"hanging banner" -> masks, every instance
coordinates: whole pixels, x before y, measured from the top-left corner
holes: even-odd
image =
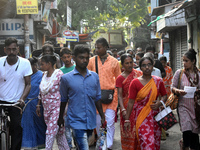
[[[163,39],[160,39],[160,54],[163,55],[164,48],[163,47]]]
[[[23,14],[38,14],[38,0],[16,0],[16,5],[17,13],[18,15]]]
[[[66,44],[66,38],[58,37],[56,38],[57,44]]]
[[[71,8],[67,6],[67,27],[68,25],[71,29],[71,25],[72,15],[72,9]]]
[[[48,22],[49,15],[51,6],[51,2],[49,1],[48,0],[45,4],[45,5],[42,16],[42,21],[47,22]]]
[[[63,30],[63,37],[67,39],[65,40],[68,42],[79,42],[79,35],[78,31],[65,30],[64,32]]]
[[[151,15],[151,5],[147,7],[149,15],[150,17]]]

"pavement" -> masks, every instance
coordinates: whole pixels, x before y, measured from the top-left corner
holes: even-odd
[[[175,125],[167,131],[169,134],[169,135],[166,140],[162,141],[161,142],[161,146],[160,150],[180,150],[179,142],[181,138],[181,134],[182,136],[179,125],[178,123]],[[123,150],[121,149],[120,132],[120,120],[118,119],[117,123],[115,125],[115,134],[114,139],[113,150]],[[55,141],[54,145],[53,150],[59,150]],[[176,111],[173,111],[174,114],[177,119],[178,119]],[[90,150],[95,150],[95,146],[91,146],[93,147],[90,147]]]

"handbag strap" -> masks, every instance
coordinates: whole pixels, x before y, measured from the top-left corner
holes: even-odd
[[[185,72],[185,74],[187,78],[191,85],[191,86],[196,87],[197,87],[198,90],[198,82],[196,86],[193,80],[189,75],[189,74]],[[198,79],[199,79],[198,71],[197,74],[195,71],[197,78]],[[197,80],[197,81],[198,81],[199,80]]]
[[[98,75],[98,64],[97,55],[95,58],[95,62],[96,72]]]
[[[183,72],[183,69],[181,69],[181,71],[179,75],[178,85],[178,89],[180,89],[180,85]]]
[[[160,101],[165,109],[166,109],[165,103],[161,100],[162,101]]]

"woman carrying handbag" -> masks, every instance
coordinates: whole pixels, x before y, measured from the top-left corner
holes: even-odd
[[[179,101],[177,109],[179,118],[180,127],[183,134],[183,149],[186,150],[199,150],[199,138],[198,134],[200,133],[200,129],[199,125],[197,121],[197,117],[200,117],[195,115],[195,108],[194,93],[192,96],[188,96],[189,92],[187,94],[186,89],[193,89],[195,86],[197,90],[197,88],[200,87],[200,73],[196,66],[196,54],[197,54],[194,49],[190,49],[184,54],[183,58],[183,62],[184,66],[183,73],[182,78],[181,76],[180,88],[176,88],[178,87],[178,80],[181,70],[177,70],[174,75],[172,82],[172,92],[179,95]]]

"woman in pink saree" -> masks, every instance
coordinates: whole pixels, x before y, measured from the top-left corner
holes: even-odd
[[[130,131],[131,124],[130,121],[130,117],[132,110],[135,112],[134,118],[135,120],[135,134],[136,138],[135,145],[135,150],[159,150],[160,148],[161,128],[157,123],[154,118],[154,116],[158,114],[159,110],[159,108],[162,104],[157,98],[160,93],[161,97],[161,101],[165,102],[167,98],[166,91],[164,84],[161,78],[155,76],[151,76],[151,73],[153,69],[153,61],[151,58],[147,57],[143,57],[140,61],[139,65],[141,70],[142,70],[143,74],[142,76],[132,81],[129,88],[129,100],[127,108],[127,111],[124,123],[124,125],[127,131]]]

